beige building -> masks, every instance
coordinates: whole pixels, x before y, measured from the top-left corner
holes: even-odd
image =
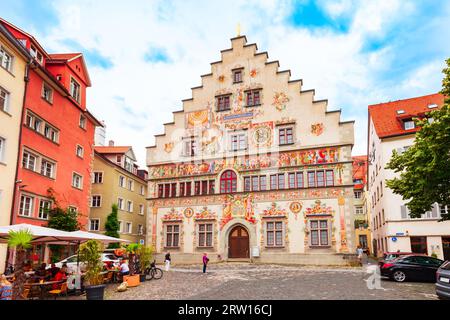
[[[415,127],[413,117],[426,117],[426,113],[441,107],[445,101],[442,94],[432,94],[425,96],[378,104],[369,106],[368,182],[371,207],[371,225],[374,252],[379,256],[386,251],[396,251],[420,253],[436,256],[441,259],[450,259],[450,221],[440,222],[441,214],[446,214],[449,209],[435,202],[431,211],[425,213],[419,218],[411,218],[405,200],[386,186],[386,180],[394,178],[398,175],[391,170],[386,169],[386,165],[390,160],[395,149],[399,154],[415,143],[415,134],[419,128]]]
[[[95,146],[94,168],[92,178],[91,206],[88,227],[89,231],[105,233],[105,225],[108,215],[112,212],[111,208],[113,204],[118,204],[118,218],[120,226],[119,237],[136,243],[145,244],[147,208],[146,203],[147,183],[146,185],[147,173],[145,170],[139,170],[136,164],[136,159],[133,151],[131,147],[114,146],[111,141],[109,146]]]
[[[231,39],[232,48],[221,51],[221,60],[211,63],[211,73],[202,76],[202,85],[192,89],[192,98],[183,100],[183,109],[174,113],[174,121],[165,125],[165,133],[156,136],[156,145],[147,148],[148,184],[151,215],[149,219],[149,238],[159,254],[170,250],[174,262],[199,262],[204,251],[209,253],[211,261],[240,259],[268,263],[345,264],[344,254],[355,252],[354,233],[352,162],[351,153],[354,141],[353,121],[341,122],[340,111],[327,111],[327,100],[314,101],[314,90],[302,90],[302,80],[290,80],[290,70],[279,71],[279,61],[269,61],[267,52],[258,52],[256,44],[248,44],[245,35]]]
[[[24,97],[24,93],[26,85],[25,79],[28,71],[28,62],[31,58],[22,45],[0,24],[0,225],[2,226],[10,224],[14,190],[21,185],[15,183],[18,154],[18,148]],[[0,245],[0,273],[4,272],[6,255],[7,250],[6,245]]]

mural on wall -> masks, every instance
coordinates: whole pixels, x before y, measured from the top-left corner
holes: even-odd
[[[222,218],[220,222],[220,229],[222,230],[227,223],[235,218],[242,218],[251,223],[254,224],[257,222],[254,216],[253,201],[253,194],[245,194],[241,195],[225,195],[223,209]]]
[[[305,215],[305,217],[312,216],[310,215],[316,216],[325,215],[332,216],[334,215],[334,211],[331,207],[327,207],[326,204],[321,202],[321,200],[316,200],[314,205],[312,207],[308,208],[306,208]]]
[[[317,136],[320,136],[324,131],[324,124],[322,123],[311,124],[311,133]]]
[[[208,127],[209,123],[209,110],[207,109],[203,109],[205,110],[201,110],[192,112],[185,113],[186,123],[186,128],[189,129],[198,127],[202,127],[203,128]]]
[[[287,117],[283,117],[279,120],[275,121],[275,124],[278,125],[292,124],[296,123],[296,120],[293,118]]]
[[[279,208],[276,202],[273,202],[270,207],[266,210],[265,209],[261,215],[263,217],[287,217],[287,211],[284,209],[279,209]]]
[[[151,179],[167,178],[188,176],[208,174],[215,174],[227,168],[232,168],[238,171],[255,170],[263,168],[280,168],[294,166],[311,165],[335,163],[339,161],[339,148],[335,147],[318,149],[294,151],[268,155],[263,155],[225,159],[217,159],[210,161],[205,161],[201,163],[192,163],[170,164],[154,166],[150,168],[149,173]],[[342,184],[342,178],[339,183]]]
[[[287,108],[286,107],[287,104],[290,100],[288,96],[285,93],[281,92],[275,92],[273,99],[272,105],[279,111],[282,111]]]
[[[249,72],[251,78],[255,78],[257,76],[257,72],[258,73],[256,68],[254,68],[250,70],[250,74]]]
[[[194,214],[194,210],[191,208],[186,208],[183,212],[184,217],[188,219],[188,223],[190,222],[190,218],[192,218]]]
[[[183,219],[183,215],[180,213],[174,208],[172,208],[169,212],[162,217],[162,220],[167,222],[168,221],[182,221]]]
[[[195,220],[213,220],[217,218],[217,216],[215,212],[211,212],[207,207],[203,207],[202,211],[199,212],[195,214]]]
[[[174,143],[172,142],[170,143],[166,143],[164,148],[165,152],[170,153],[171,153],[174,147]]]
[[[251,130],[250,132],[252,145],[256,147],[268,147],[272,146],[273,140],[274,124],[271,120],[270,122],[266,122],[253,124],[250,126]]]
[[[220,141],[223,135],[223,132],[217,124],[212,124],[211,128],[202,130],[201,148],[204,153],[206,154],[210,154],[212,155],[219,152],[220,150]]]
[[[224,75],[220,75],[218,78],[218,80],[220,83],[224,83],[225,79],[225,76]]]
[[[302,207],[302,203],[297,201],[293,202],[292,202],[289,207],[292,213],[294,213],[295,217],[296,221],[298,217],[298,213],[301,211]]]

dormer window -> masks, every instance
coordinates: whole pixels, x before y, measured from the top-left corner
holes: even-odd
[[[404,130],[410,130],[415,128],[415,124],[413,120],[411,119],[407,119],[409,120],[404,120],[403,125],[404,123]]]
[[[70,93],[73,98],[78,102],[80,102],[80,87],[79,83],[72,78],[71,77],[70,89]]]
[[[406,112],[403,110],[397,110],[397,112],[396,110],[397,114],[401,115],[399,114],[403,114]]]
[[[43,57],[41,53],[33,46],[30,47],[30,52],[31,56],[41,64],[43,63]]]
[[[238,83],[242,82],[242,69],[236,69],[238,70],[233,70],[233,83]]]
[[[428,107],[429,109],[433,109],[438,107],[438,105],[436,104],[429,104]]]

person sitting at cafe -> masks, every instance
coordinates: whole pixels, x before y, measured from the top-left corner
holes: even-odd
[[[42,263],[40,267],[36,270],[35,275],[41,277],[45,277],[47,274],[46,265],[47,267],[46,263]]]
[[[67,266],[65,266],[63,265],[62,267],[56,274],[53,278],[52,281],[58,281],[67,280]],[[61,284],[53,284],[52,287],[53,290],[56,290],[60,288]]]
[[[107,271],[111,271],[115,270],[113,261],[106,261],[104,264],[104,269]]]
[[[56,274],[57,274],[60,269],[61,268],[56,267],[55,263],[53,263],[52,262],[51,267],[49,270],[51,275],[51,278],[54,278]]]
[[[3,273],[0,277],[0,300],[12,300],[12,284],[9,282],[4,274]]]
[[[122,260],[120,264],[120,265],[119,269],[121,278],[123,281],[123,277],[127,275],[129,275],[129,267],[127,262],[125,261],[127,260]]]

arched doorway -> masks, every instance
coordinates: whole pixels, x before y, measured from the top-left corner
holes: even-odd
[[[249,258],[249,236],[248,232],[244,227],[240,226],[236,226],[230,231],[229,236],[229,251],[228,258]]]

